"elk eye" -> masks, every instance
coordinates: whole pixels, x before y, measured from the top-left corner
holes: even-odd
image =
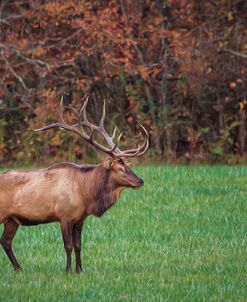
[[[118,170],[119,172],[124,173],[125,171],[123,167],[119,167]]]

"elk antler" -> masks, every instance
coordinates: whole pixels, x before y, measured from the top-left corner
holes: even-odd
[[[63,114],[63,96],[61,99],[59,107],[59,122],[48,125],[39,129],[33,130],[37,132],[42,131],[54,128],[61,128],[75,133],[82,138],[92,145],[111,156],[114,158],[127,157],[135,157],[143,155],[147,150],[149,146],[148,138],[149,138],[147,130],[140,124],[139,124],[144,133],[146,138],[144,142],[136,148],[123,151],[121,151],[118,147],[122,134],[122,133],[118,136],[116,144],[113,139],[115,138],[117,129],[115,128],[113,132],[112,136],[108,135],[108,134],[104,128],[105,114],[105,99],[104,101],[102,115],[98,126],[88,121],[86,109],[88,103],[89,97],[88,95],[84,103],[79,111],[78,118],[78,123],[73,125],[69,125],[64,121]],[[93,137],[94,130],[95,131],[102,135],[106,142],[107,142],[108,146],[105,146],[96,141]],[[90,132],[89,134],[85,131],[83,127],[87,127]]]

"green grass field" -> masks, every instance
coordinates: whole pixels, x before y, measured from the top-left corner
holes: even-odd
[[[181,167],[141,167],[134,169],[146,182],[141,190],[126,190],[117,204],[100,219],[89,217],[85,224],[83,235],[83,258],[85,273],[78,275],[74,272],[68,276],[65,272],[65,255],[58,223],[33,227],[20,227],[14,242],[14,249],[24,271],[20,273],[14,273],[10,264],[2,249],[0,249],[0,301],[120,301],[247,301],[247,167]]]

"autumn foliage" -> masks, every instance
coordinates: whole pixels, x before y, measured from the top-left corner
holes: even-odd
[[[44,162],[65,159],[81,161],[95,156],[94,151],[74,137],[63,132],[53,131],[37,136],[32,130],[57,119],[57,110],[60,97],[64,96],[67,121],[73,123],[82,98],[86,93],[91,95],[90,110],[92,116],[97,120],[101,116],[102,100],[106,99],[108,108],[107,123],[110,131],[116,124],[124,130],[123,144],[131,145],[135,143],[139,135],[137,120],[144,124],[150,135],[151,148],[146,157],[172,162],[212,162],[223,161],[232,163],[244,161],[247,146],[246,121],[247,47],[246,40],[247,26],[246,17],[247,5],[245,0],[196,1],[176,0],[159,1],[143,0],[139,1],[121,0],[105,1],[101,0],[87,1],[30,1],[2,1],[0,5],[0,159],[3,164],[14,161],[18,163]]]

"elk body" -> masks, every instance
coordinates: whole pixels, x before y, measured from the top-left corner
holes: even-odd
[[[4,223],[4,230],[0,241],[15,270],[20,270],[21,268],[12,250],[12,241],[19,226],[22,225],[27,226],[53,222],[59,222],[61,226],[61,230],[67,259],[66,268],[67,273],[71,271],[71,255],[74,249],[76,260],[76,270],[79,274],[82,270],[81,257],[81,234],[83,223],[87,216],[92,215],[99,217],[116,202],[124,188],[140,188],[143,184],[143,180],[134,174],[125,161],[125,157],[131,157],[141,155],[147,150],[148,146],[147,131],[141,126],[147,138],[142,145],[134,149],[122,151],[113,142],[114,136],[109,136],[106,132],[103,126],[105,115],[105,104],[99,127],[91,123],[87,120],[86,111],[88,97],[79,113],[78,124],[70,126],[64,122],[62,115],[63,102],[61,101],[59,111],[59,123],[51,124],[36,131],[44,131],[53,128],[62,128],[68,130],[77,134],[92,145],[110,155],[104,162],[98,165],[77,165],[70,163],[62,163],[53,165],[45,169],[31,170],[14,170],[5,172],[0,175],[0,224]],[[100,144],[93,137],[94,130],[102,135],[108,144],[108,147]],[[89,129],[89,135],[84,129],[85,127]]]

